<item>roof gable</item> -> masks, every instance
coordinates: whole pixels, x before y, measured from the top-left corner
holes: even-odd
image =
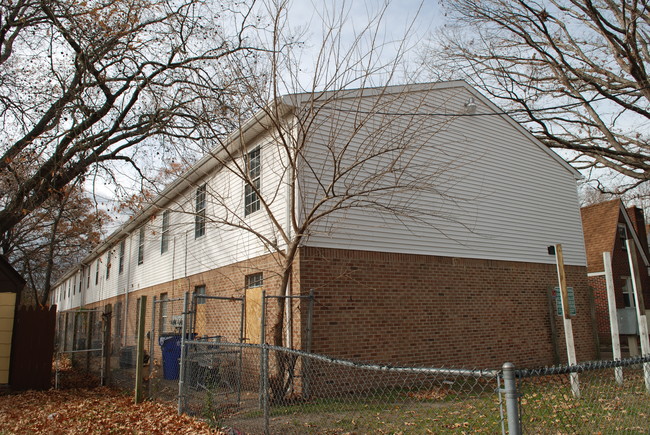
[[[644,245],[641,241],[637,231],[628,213],[620,199],[615,199],[584,207],[581,209],[582,223],[587,257],[588,273],[599,273],[604,271],[602,252],[608,252],[613,253],[618,235],[618,224],[624,224],[628,230],[639,254],[645,265],[649,265]]]

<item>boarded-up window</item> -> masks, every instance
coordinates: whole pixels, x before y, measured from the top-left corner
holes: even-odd
[[[257,274],[246,275],[245,280],[246,293],[245,314],[245,326],[246,328],[245,335],[247,342],[257,344],[261,343],[261,324],[263,280],[263,273],[255,273]]]

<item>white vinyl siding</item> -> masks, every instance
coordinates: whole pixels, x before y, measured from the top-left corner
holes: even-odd
[[[477,117],[417,117],[385,115],[371,121],[387,135],[380,137],[351,137],[355,109],[373,108],[369,102],[342,101],[339,110],[323,111],[323,118],[316,120],[320,127],[310,136],[305,157],[319,177],[332,177],[331,166],[327,159],[326,145],[349,144],[348,162],[363,154],[365,146],[390,146],[385,140],[407,141],[419,149],[410,156],[418,167],[416,175],[440,188],[437,195],[413,195],[396,198],[427,216],[428,223],[398,219],[374,209],[354,209],[334,214],[313,227],[304,244],[308,246],[543,263],[553,263],[554,257],[547,255],[546,246],[563,243],[566,265],[586,265],[574,174],[523,132],[502,116],[480,115],[491,110],[477,97]],[[76,272],[58,284],[61,310],[95,302],[270,253],[258,237],[242,229],[220,226],[219,219],[227,215],[239,225],[252,227],[272,240],[278,238],[263,207],[252,213],[246,214],[246,182],[226,168],[218,167],[203,174],[201,180],[190,183],[159,206],[165,210],[147,218],[145,227],[126,227],[114,242],[85,260],[86,272],[76,280],[91,278],[95,271],[95,262],[110,249],[116,250],[124,263],[119,273],[111,273],[107,280],[103,274],[95,285],[94,275],[82,292],[67,298],[67,279],[75,279]],[[275,216],[286,227],[286,169],[272,137],[267,133],[246,144],[246,150],[260,149],[259,187]],[[463,86],[455,86],[427,93],[417,93],[381,108],[385,113],[461,113],[468,98],[473,95]],[[315,176],[301,166],[299,208],[303,209],[320,198]],[[195,239],[197,188],[205,185],[205,235]],[[369,177],[381,170],[381,165],[373,163],[360,168],[358,174]],[[161,255],[163,234],[167,234],[167,252]],[[236,156],[238,166],[246,167],[242,152]],[[163,220],[168,212],[169,232],[165,231]],[[353,182],[353,175],[340,181]],[[140,251],[144,261],[138,265]]]
[[[398,220],[389,213],[373,209],[353,209],[334,214],[314,227],[305,245],[318,247],[405,253],[543,263],[553,263],[554,258],[547,255],[546,246],[558,243],[563,243],[566,264],[586,265],[575,179],[573,174],[536,143],[500,116],[474,116],[462,117],[378,116],[374,124],[386,130],[381,140],[354,133],[356,108],[372,110],[370,103],[357,106],[356,100],[341,104],[341,111],[325,111],[323,117],[336,116],[336,128],[327,118],[315,123],[321,127],[311,136],[306,158],[313,168],[313,162],[326,162],[317,167],[317,176],[303,171],[304,191],[317,192],[316,178],[331,175],[331,166],[327,160],[327,146],[350,143],[347,153],[352,160],[362,147],[378,147],[388,140],[408,140],[418,151],[411,156],[422,179],[440,186],[439,196],[407,193],[398,194],[396,203],[404,200],[412,209],[421,210],[423,222],[402,216]],[[463,86],[434,92],[409,95],[408,99],[383,106],[381,112],[408,114],[428,111],[432,113],[463,113],[463,103],[472,95]],[[488,113],[490,109],[478,101],[477,113]],[[319,199],[317,194],[306,198],[306,205]],[[349,178],[340,182],[339,188],[355,181]],[[370,166],[362,169],[369,173],[377,168]]]

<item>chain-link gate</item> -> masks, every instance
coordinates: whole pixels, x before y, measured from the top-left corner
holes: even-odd
[[[176,401],[178,396],[178,385],[180,373],[181,345],[181,338],[184,320],[184,298],[169,298],[164,294],[159,298],[153,298],[150,317],[150,329],[147,335],[148,343],[147,350],[144,358],[145,362],[148,384],[147,388],[149,397],[156,400],[171,401]]]
[[[225,410],[238,408],[242,399],[242,389],[248,384],[250,373],[243,374],[251,365],[251,359],[242,345],[246,339],[244,335],[244,297],[220,297],[194,293],[186,318],[187,322],[185,339],[183,343],[184,348],[180,387],[181,397],[178,405],[184,411],[216,422]]]
[[[55,361],[55,388],[70,388],[95,386],[103,384],[105,373],[105,363],[104,356],[105,344],[104,340],[105,336],[103,314],[100,310],[78,310],[59,313]]]

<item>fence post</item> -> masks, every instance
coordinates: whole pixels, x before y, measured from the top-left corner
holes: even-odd
[[[86,336],[85,349],[77,349],[80,350],[86,350],[93,349],[92,342],[94,331],[95,311],[87,311],[84,316],[86,321],[87,327]],[[89,373],[90,371],[91,360],[91,356],[90,352],[86,352],[86,372]]]
[[[269,408],[268,385],[268,370],[269,366],[268,361],[268,350],[266,340],[266,291],[263,289],[261,301],[262,302],[261,313],[261,325],[260,340],[261,348],[260,389],[260,397],[263,410],[264,426],[264,434],[269,434]]]
[[[307,327],[306,335],[305,352],[312,353],[312,344],[313,310],[315,298],[314,297],[314,290],[310,288],[308,303],[307,322],[306,329]],[[311,393],[310,388],[310,365],[311,361],[307,358],[303,358],[303,394],[306,399],[308,399]]]
[[[142,402],[142,383],[144,351],[145,322],[146,308],[146,296],[142,295],[140,299],[139,310],[139,315],[137,329],[136,371],[135,378],[135,404]]]
[[[185,291],[183,305],[181,336],[180,370],[179,371],[179,382],[178,386],[179,390],[178,401],[178,413],[181,414],[184,408],[184,390],[185,368],[186,338],[185,336],[187,332],[187,320],[189,304],[188,305],[189,293]]]
[[[503,372],[504,386],[506,402],[508,429],[510,435],[521,435],[521,430],[519,418],[518,397],[514,369],[514,364],[510,363],[504,363],[502,367]]]
[[[105,305],[104,320],[103,342],[102,351],[103,355],[102,380],[102,385],[110,385],[111,365],[111,355],[112,345],[111,341],[112,335],[111,336],[112,326],[112,305]]]
[[[156,307],[156,296],[154,295],[152,300],[151,321],[150,341],[149,352],[148,383],[148,395],[151,400],[153,394],[152,383],[153,385],[152,374],[152,370],[154,362],[154,351],[155,329]]]
[[[260,369],[259,389],[260,393],[259,398],[259,405],[260,409],[264,409],[264,382],[263,378],[264,368],[264,349],[263,345],[265,341],[265,292],[266,291],[262,290],[261,302],[260,327]]]

